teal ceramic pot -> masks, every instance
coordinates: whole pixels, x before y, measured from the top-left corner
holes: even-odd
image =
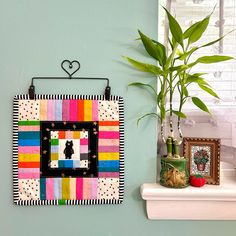
[[[160,180],[160,184],[163,186],[171,188],[184,188],[188,186],[189,186],[189,174],[187,168],[187,162],[186,158],[176,159],[164,157],[161,157],[161,165]]]

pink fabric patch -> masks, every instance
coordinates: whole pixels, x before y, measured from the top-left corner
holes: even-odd
[[[18,171],[18,173],[39,173],[40,171],[40,169],[38,168],[19,168]]]
[[[46,181],[46,199],[49,200],[53,200],[54,198],[54,178],[47,178]]]
[[[40,173],[39,168],[37,173],[18,173],[18,178],[21,179],[35,179],[40,178]]]
[[[62,120],[64,121],[68,121],[70,118],[70,101],[68,100],[63,100],[62,103]]]
[[[99,177],[102,178],[119,178],[119,172],[99,172]]]
[[[88,145],[88,139],[80,139],[80,145]]]
[[[77,106],[77,100],[70,100],[70,121],[77,121],[77,109],[78,111]]]
[[[119,132],[113,131],[100,131],[99,134],[99,138],[104,139],[119,139]]]
[[[65,138],[68,139],[73,139],[73,131],[66,131],[65,134]]]
[[[18,129],[20,131],[40,131],[40,126],[19,126]]]
[[[98,143],[99,141],[99,146],[119,146],[119,139],[99,139],[99,140]]]
[[[18,153],[21,154],[36,154],[40,153],[40,146],[18,146]]]
[[[48,100],[47,107],[47,119],[52,121],[55,120],[55,100]]]
[[[80,200],[83,199],[83,178],[76,178],[76,199]]]
[[[119,152],[119,146],[99,146],[98,149],[99,152]]]
[[[88,146],[86,145],[81,145],[80,148],[80,153],[88,153]]]

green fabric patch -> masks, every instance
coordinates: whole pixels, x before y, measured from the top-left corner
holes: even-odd
[[[18,121],[18,125],[21,126],[27,126],[38,125],[36,126],[40,125],[40,121]]]
[[[59,145],[59,140],[57,139],[51,139],[51,145]]]
[[[66,200],[60,199],[62,200],[58,200],[58,205],[66,205]]]

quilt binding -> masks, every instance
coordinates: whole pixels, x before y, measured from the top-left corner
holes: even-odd
[[[99,199],[77,200],[66,200],[61,204],[61,200],[19,200],[19,192],[18,187],[19,189],[18,176],[18,113],[19,109],[18,100],[25,100],[30,99],[28,94],[23,94],[14,96],[13,105],[13,145],[12,158],[13,167],[12,165],[13,179],[13,200],[16,205],[86,205],[105,204],[120,204],[123,202],[124,194],[124,104],[123,97],[119,96],[111,95],[109,100],[118,101],[119,105],[119,117],[120,125],[119,123],[120,139],[120,155],[119,178],[120,182],[119,187],[119,199]],[[58,95],[60,94],[54,95],[50,94],[46,95],[42,95],[38,94],[39,95],[35,95],[35,99],[70,99],[93,100],[106,100],[104,95]]]

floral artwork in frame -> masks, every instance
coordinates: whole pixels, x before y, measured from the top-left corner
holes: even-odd
[[[185,137],[183,141],[184,156],[189,159],[188,160],[188,167],[190,175],[195,175],[199,174],[205,177],[206,179],[206,183],[209,184],[219,185],[220,183],[220,139],[214,138],[199,138]]]

